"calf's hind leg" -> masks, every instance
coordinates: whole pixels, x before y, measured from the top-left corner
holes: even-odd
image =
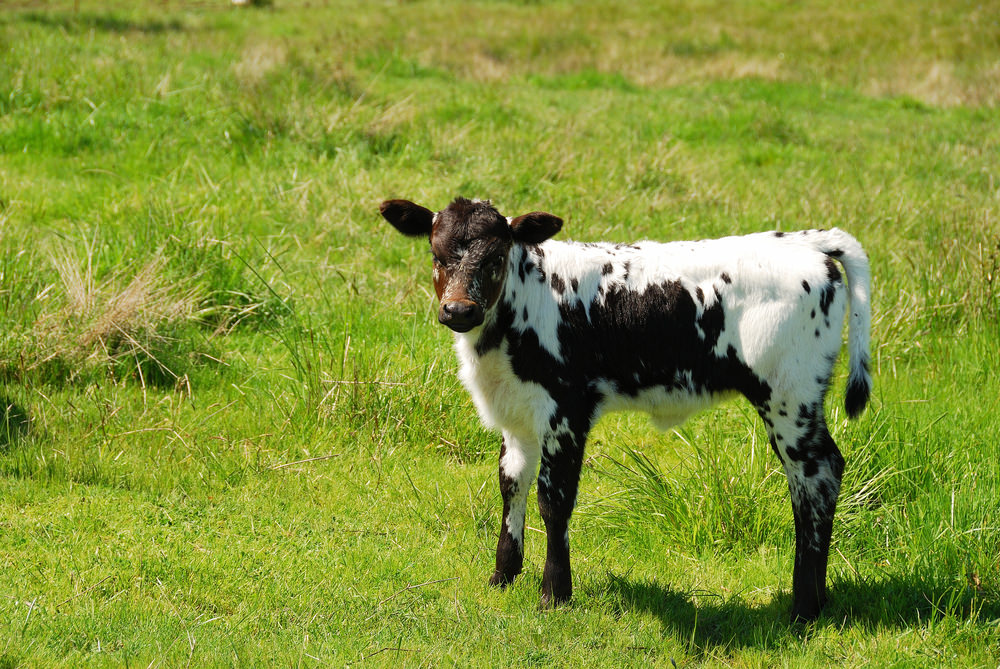
[[[499,461],[499,481],[503,504],[503,514],[496,553],[496,569],[489,581],[491,585],[503,587],[511,583],[522,570],[523,564],[524,529],[528,491],[537,471],[539,456],[539,449],[537,445],[520,442],[508,433],[504,432]]]
[[[794,518],[796,545],[793,579],[793,604],[791,617],[793,621],[808,621],[816,618],[826,601],[826,574],[834,514],[839,493],[844,466],[844,460],[827,428],[823,413],[822,402],[810,405],[802,404],[795,408],[794,415],[784,409],[765,413],[771,445],[781,461],[788,480]]]

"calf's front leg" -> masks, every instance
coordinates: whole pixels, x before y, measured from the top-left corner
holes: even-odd
[[[539,449],[537,445],[519,441],[504,431],[499,461],[499,482],[503,503],[503,513],[496,553],[496,569],[489,581],[491,585],[503,587],[511,583],[521,571],[523,566],[524,527],[528,492],[537,470],[539,457]]]
[[[569,547],[568,524],[576,500],[585,439],[585,435],[562,434],[558,436],[552,435],[545,438],[538,481],[538,503],[541,516],[545,524],[547,541],[546,561],[543,574],[541,606],[545,607],[552,606],[568,601],[572,595],[572,584]]]

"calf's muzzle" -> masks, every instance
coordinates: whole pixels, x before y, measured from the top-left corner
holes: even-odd
[[[481,324],[484,319],[484,313],[481,306],[470,300],[452,300],[454,301],[443,302],[440,307],[438,317],[439,322],[457,332],[464,333]]]

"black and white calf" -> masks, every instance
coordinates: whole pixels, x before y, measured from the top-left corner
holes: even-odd
[[[764,233],[695,242],[616,244],[549,241],[562,225],[560,218],[540,211],[506,219],[488,202],[459,198],[437,213],[405,200],[383,201],[380,213],[403,234],[429,237],[433,258],[433,280],[440,303],[438,319],[454,331],[461,376],[485,424],[504,434],[498,466],[504,511],[491,584],[508,585],[522,569],[526,497],[537,472],[539,510],[546,526],[547,552],[542,584],[544,605],[565,601],[572,593],[568,533],[588,431],[605,410],[636,409],[648,412],[659,427],[667,428],[732,393],[742,393],[760,413],[789,482],[796,535],[792,619],[815,619],[825,601],[825,580],[832,522],[845,462],[825,425],[823,400],[841,344],[841,327],[849,303],[850,370],[846,394],[846,413],[856,418],[869,398],[869,268],[865,252],[854,238],[841,230]],[[846,286],[834,258],[845,268]]]

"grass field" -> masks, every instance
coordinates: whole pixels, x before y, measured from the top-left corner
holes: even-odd
[[[0,13],[0,533],[0,666],[459,666],[998,667],[1000,656],[1000,3],[707,2],[292,2],[234,11],[224,2],[80,2],[14,2]],[[541,208],[565,218],[564,239],[685,239],[764,230],[841,226],[862,240],[872,259],[874,397],[861,421],[845,421],[841,362],[826,415],[848,462],[830,564],[831,602],[816,624],[789,625],[793,530],[786,483],[755,412],[741,400],[702,414],[674,433],[658,434],[642,415],[605,417],[592,436],[572,528],[575,601],[552,612],[536,608],[545,546],[536,509],[529,505],[525,574],[505,593],[487,588],[501,508],[495,467],[499,437],[483,430],[456,375],[449,332],[436,323],[427,248],[396,233],[376,214],[380,200],[400,196],[440,209],[454,196],[489,197],[507,215]]]

